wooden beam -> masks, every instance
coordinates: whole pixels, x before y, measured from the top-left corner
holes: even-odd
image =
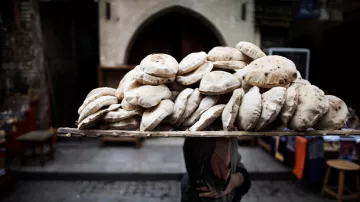
[[[79,136],[98,137],[102,136],[123,137],[229,137],[252,136],[314,136],[337,135],[360,135],[360,130],[315,130],[302,132],[292,131],[258,131],[254,132],[244,131],[198,131],[194,132],[190,131],[137,131],[115,130],[80,130],[76,128],[64,128],[58,128],[58,136],[64,136],[68,137],[75,136]]]

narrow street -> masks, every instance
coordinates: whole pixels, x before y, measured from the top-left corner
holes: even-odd
[[[148,182],[140,181],[136,182],[124,181],[76,181],[72,182],[64,181],[20,181],[16,184],[15,191],[10,195],[3,202],[71,202],[75,201],[82,202],[161,202],[175,202],[180,201],[180,183],[176,181]],[[244,197],[242,201],[247,202],[306,202],[318,202],[335,201],[328,197],[324,197],[319,194],[313,193],[305,188],[297,182],[289,181],[253,181],[252,187],[249,193]]]

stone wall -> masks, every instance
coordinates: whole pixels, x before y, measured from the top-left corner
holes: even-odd
[[[9,30],[5,34],[2,59],[3,59],[1,78],[5,80],[5,88],[10,95],[17,94],[26,94],[31,99],[37,98],[38,102],[38,107],[36,124],[38,128],[42,128],[47,127],[51,118],[47,116],[50,109],[50,105],[48,97],[48,86],[46,80],[46,73],[44,67],[44,54],[38,3],[36,0],[21,1],[19,6],[21,21],[21,26],[15,29]],[[5,102],[9,103],[14,98],[10,96]]]
[[[159,12],[174,7],[180,7],[185,8],[197,13],[197,17],[201,18],[209,23],[209,24],[224,43],[224,45],[233,46],[242,39],[260,45],[260,36],[256,30],[254,20],[254,0],[99,0],[99,15],[100,37],[100,64],[106,66],[112,66],[121,65],[126,63],[126,51],[133,36],[142,25],[146,21]],[[108,19],[106,15],[106,5],[108,1],[110,7],[110,18]],[[242,18],[242,13],[243,2],[246,7],[246,17],[244,21]]]

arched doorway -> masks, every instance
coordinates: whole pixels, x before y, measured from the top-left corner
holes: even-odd
[[[137,65],[147,55],[153,53],[166,53],[171,55],[179,61],[187,55],[192,52],[204,51],[207,52],[215,46],[224,45],[224,41],[218,30],[205,18],[199,14],[183,7],[175,6],[159,12],[147,20],[138,28],[128,46],[125,59],[128,65]]]

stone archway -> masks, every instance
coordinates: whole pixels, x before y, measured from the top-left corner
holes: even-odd
[[[216,27],[202,15],[190,9],[180,6],[172,6],[161,10],[151,16],[147,19],[137,28],[127,46],[124,60],[126,64],[133,65],[139,64],[142,58],[149,54],[157,52],[166,53],[174,56],[179,61],[189,53],[199,51],[209,51],[212,47],[226,44],[224,38]]]
[[[116,66],[128,64],[129,52],[137,38],[144,28],[155,22],[159,18],[170,13],[179,13],[189,17],[193,17],[192,19],[207,27],[220,45],[235,46],[240,40],[252,42],[259,45],[260,40],[259,35],[255,28],[254,20],[254,0],[246,0],[246,7],[248,11],[244,20],[241,16],[241,9],[243,5],[243,1],[230,1],[226,3],[222,1],[186,0],[161,0],[141,1],[142,3],[136,1],[122,0],[99,0],[99,12],[100,60],[100,64],[104,66]],[[107,13],[109,7],[111,12]]]

